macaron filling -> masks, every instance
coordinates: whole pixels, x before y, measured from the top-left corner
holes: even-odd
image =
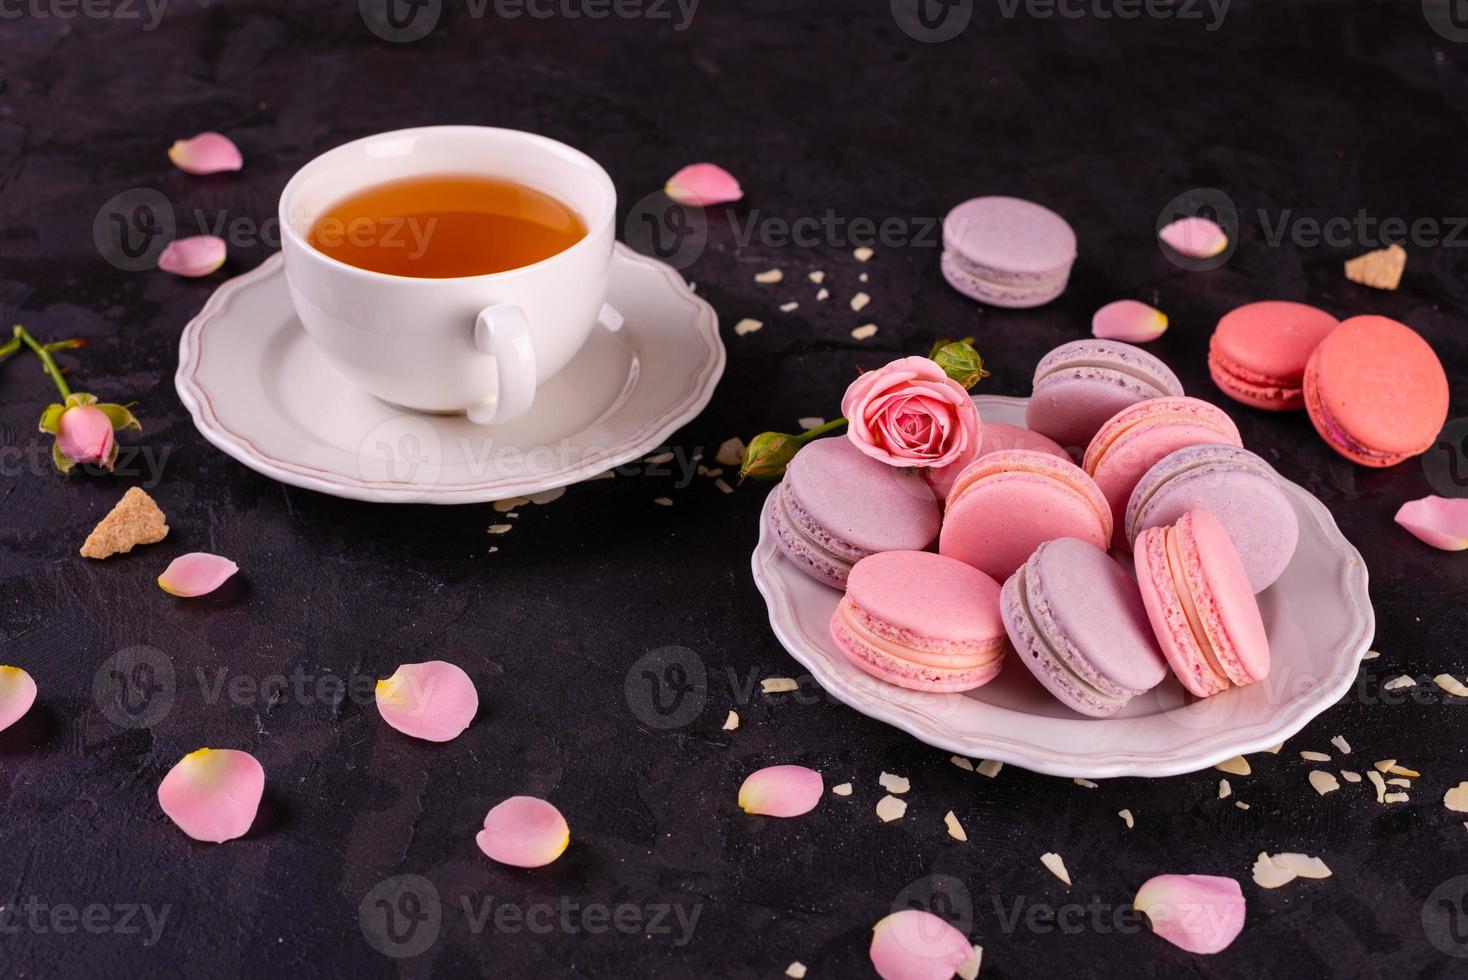
[[[1197,607],[1192,581],[1179,547],[1179,533],[1176,526],[1164,529],[1164,540],[1166,564],[1172,577],[1173,587],[1183,613],[1190,628],[1194,644],[1203,657],[1219,685],[1225,688],[1231,679],[1219,657],[1212,642],[1214,631],[1206,625]]]
[[[1163,397],[1180,393],[1180,388],[1163,387],[1159,379],[1120,359],[1110,360],[1094,357],[1079,356],[1073,359],[1059,359],[1048,365],[1041,363],[1034,378],[1034,385],[1038,387],[1042,382],[1063,379],[1075,379],[1094,380],[1119,385],[1143,398]]]
[[[842,626],[863,644],[893,658],[943,670],[968,670],[986,665],[1002,655],[1004,638],[1002,633],[989,640],[961,642],[928,637],[909,629],[898,627],[872,617],[847,595],[838,606],[836,617]]]
[[[790,481],[782,481],[778,503],[781,510],[781,516],[802,537],[821,552],[844,564],[848,567],[866,556],[869,552],[839,538],[830,532],[818,522],[802,507]]]
[[[972,262],[956,251],[945,249],[940,259],[943,270],[950,279],[957,278],[978,292],[1017,301],[1051,298],[1063,290],[1068,281],[1069,266],[1049,272],[1038,273],[1005,271]]]
[[[1041,624],[1051,619],[1047,601],[1028,572],[1028,562],[1004,586],[1004,597],[1010,617],[1005,624],[1017,633],[1016,647],[1024,646],[1023,654],[1048,674],[1050,680],[1099,711],[1108,714],[1118,710],[1141,691],[1127,689],[1108,681],[1097,673],[1064,636],[1042,628]]]

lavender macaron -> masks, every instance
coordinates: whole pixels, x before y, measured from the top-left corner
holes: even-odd
[[[1063,217],[1038,204],[1012,197],[993,196],[971,199],[955,207],[944,219],[941,267],[945,279],[962,294],[988,305],[1012,308],[1036,307],[1054,299],[1064,291],[1077,250],[1075,233]]]
[[[1082,339],[1057,346],[1039,361],[1034,374],[1032,395],[1026,411],[1027,427],[1076,452],[1083,451],[1100,427],[1118,412],[1138,402],[1151,398],[1184,395],[1182,385],[1172,370],[1150,353],[1123,342],[1097,339]]]
[[[769,526],[782,553],[808,575],[829,586],[844,590],[852,565],[868,555],[888,551],[923,551],[937,538],[941,520],[939,503],[925,481],[913,470],[890,466],[862,453],[846,437],[820,439],[802,448],[791,461],[766,513]]]
[[[1138,587],[1124,568],[1096,546],[1076,538],[1057,538],[1040,545],[1030,558],[1003,585],[1000,604],[1001,619],[1019,658],[1056,698],[1079,713],[1102,718],[1116,713],[1131,699],[1158,685],[1167,676],[1167,663],[1155,637]]]
[[[1173,525],[1189,510],[1209,510],[1226,530],[1239,553],[1253,591],[1257,593],[1271,586],[1285,570],[1294,554],[1299,535],[1298,519],[1270,464],[1254,453],[1231,445],[1204,444],[1185,447],[1167,455],[1148,469],[1132,493],[1125,512],[1125,535],[1133,547],[1138,536],[1148,528]]]

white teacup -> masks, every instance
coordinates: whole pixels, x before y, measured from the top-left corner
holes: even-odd
[[[488,424],[512,420],[528,411],[538,384],[556,374],[580,350],[599,318],[615,329],[621,319],[605,303],[614,240],[615,190],[609,175],[590,157],[557,141],[521,131],[473,126],[435,126],[384,133],[353,141],[322,154],[301,168],[287,184],[278,203],[285,267],[293,304],[310,338],[350,380],[379,398],[405,408],[432,413],[466,413],[473,421]],[[578,214],[587,228],[586,236],[566,250],[533,264],[503,272],[457,278],[416,278],[373,272],[340,262],[307,244],[311,228],[328,209],[345,197],[391,180],[436,175],[483,175],[521,183],[565,203]]]

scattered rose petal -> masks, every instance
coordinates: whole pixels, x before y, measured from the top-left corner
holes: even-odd
[[[1449,674],[1440,674],[1433,678],[1435,684],[1450,695],[1461,697],[1468,697],[1468,687]]]
[[[1394,243],[1385,248],[1369,252],[1345,262],[1345,274],[1348,280],[1373,288],[1384,290],[1395,290],[1400,282],[1407,258],[1407,253],[1401,245]]]
[[[734,328],[737,336],[745,336],[751,333],[759,331],[764,326],[763,322],[752,318],[743,318],[736,323]]]
[[[1338,735],[1332,737],[1331,742],[1342,754],[1350,754],[1351,748],[1344,736]]]
[[[1331,757],[1325,753],[1314,751],[1300,751],[1301,758],[1306,761],[1318,761],[1323,762],[1331,760]]]
[[[852,330],[851,335],[854,339],[861,340],[868,339],[873,336],[878,332],[878,326],[874,323],[868,323]]]
[[[854,249],[853,254],[854,258],[860,262],[865,262],[870,260],[874,256],[874,251],[871,247],[862,246]]]
[[[740,723],[740,717],[736,711],[730,710],[726,719],[722,727],[723,730],[729,731],[738,730]]]
[[[1168,224],[1158,231],[1158,238],[1175,251],[1190,258],[1208,258],[1222,253],[1228,246],[1228,237],[1219,225],[1209,219],[1195,216],[1181,219]]]
[[[157,579],[158,584],[165,591],[178,597],[197,597],[213,592],[238,571],[237,564],[227,558],[207,553],[197,552],[183,555],[174,559]]]
[[[243,165],[242,155],[236,145],[228,137],[216,132],[205,132],[188,139],[175,141],[168,151],[169,158],[179,169],[191,174],[204,175],[230,171],[239,171]]]
[[[377,681],[375,699],[382,718],[392,727],[410,736],[434,742],[450,741],[466,730],[478,711],[478,695],[471,678],[457,665],[443,661],[401,664],[390,678]]]
[[[731,437],[723,442],[716,453],[715,458],[718,463],[725,466],[736,466],[742,462],[746,446],[739,437]]]
[[[729,172],[714,164],[705,162],[688,165],[678,171],[665,183],[664,192],[675,201],[681,204],[696,206],[708,206],[740,200],[744,194],[738,182]]]
[[[1317,793],[1322,796],[1339,789],[1339,782],[1333,774],[1320,770],[1312,770],[1308,775],[1308,780]]]
[[[799,684],[795,679],[786,677],[773,677],[762,679],[761,684],[762,693],[768,694],[792,692],[798,690]]]
[[[835,785],[832,789],[833,794],[841,796],[850,796],[853,791],[853,784],[849,782]]]
[[[945,815],[944,819],[945,825],[950,836],[961,842],[966,842],[968,839],[965,831],[955,814],[950,810]]]
[[[1384,683],[1383,688],[1386,690],[1394,690],[1417,685],[1415,679],[1409,675],[1401,675]]]
[[[159,270],[186,277],[200,277],[208,275],[221,267],[226,259],[227,246],[224,240],[216,236],[201,235],[178,239],[168,244],[160,255],[158,265]]]
[[[1069,874],[1060,855],[1051,851],[1041,855],[1041,863],[1056,877],[1068,887],[1072,884]]]
[[[1231,878],[1211,875],[1169,875],[1154,876],[1142,885],[1133,901],[1133,906],[1150,919],[1154,934],[1187,951],[1198,954],[1214,954],[1228,947],[1240,933],[1245,921],[1246,903],[1238,882]]]
[[[1445,498],[1438,496],[1429,496],[1402,504],[1395,517],[1395,521],[1420,540],[1435,548],[1448,551],[1462,551],[1468,548],[1468,498]]]
[[[884,822],[890,822],[902,818],[905,814],[908,804],[897,796],[885,795],[876,806],[875,811],[880,820]]]
[[[183,757],[167,774],[159,785],[158,798],[161,809],[187,836],[200,841],[220,843],[243,836],[254,822],[263,793],[265,777],[263,767],[250,753],[238,750],[201,748]]]
[[[952,763],[960,768],[971,772],[974,771],[974,765],[968,758],[957,755],[949,757]]]
[[[25,715],[34,702],[37,691],[34,681],[24,669],[13,666],[0,666],[0,731],[8,728]]]
[[[816,806],[824,792],[824,784],[820,773],[802,766],[792,765],[778,765],[757,770],[745,779],[738,793],[738,805],[746,813],[786,818],[805,814]]]
[[[1003,762],[985,759],[977,762],[975,766],[975,771],[979,774],[989,778],[994,778],[999,773],[1003,766]]]
[[[805,965],[799,961],[794,961],[786,968],[785,975],[793,980],[802,980],[806,977],[807,969]]]
[[[773,284],[783,281],[783,271],[777,267],[760,273],[758,273],[754,276],[754,282],[762,284]]]
[[[1224,799],[1230,796],[1232,791],[1230,783],[1227,779],[1220,779],[1218,789],[1218,799]]]
[[[854,295],[850,301],[850,308],[855,312],[859,312],[869,304],[871,298],[866,292],[859,292]]]
[[[879,784],[890,793],[899,795],[907,792],[910,788],[910,783],[907,778],[882,771],[879,777]]]
[[[483,853],[498,863],[525,868],[541,867],[555,861],[568,846],[570,837],[568,824],[558,809],[547,801],[529,796],[515,796],[507,799],[489,810],[475,840]]]
[[[1133,299],[1123,299],[1107,304],[1095,312],[1092,321],[1092,332],[1094,337],[1133,343],[1144,343],[1157,339],[1167,329],[1168,319],[1163,312]]]
[[[1135,825],[1134,817],[1130,809],[1123,809],[1118,811],[1118,815],[1125,823],[1128,829],[1133,829]]]
[[[945,920],[930,912],[920,909],[903,909],[882,919],[873,928],[870,956],[873,967],[882,980],[949,980],[961,965],[973,957],[973,948],[965,936]]]
[[[1238,776],[1247,776],[1251,774],[1251,768],[1247,760],[1240,756],[1236,756],[1214,765],[1214,769]]]
[[[1450,810],[1462,813],[1468,813],[1468,780],[1450,789],[1445,794],[1443,800],[1444,805]]]

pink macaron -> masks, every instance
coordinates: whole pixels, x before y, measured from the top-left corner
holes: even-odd
[[[1026,425],[1079,455],[1104,423],[1122,409],[1146,399],[1185,394],[1179,379],[1165,364],[1150,353],[1129,344],[1105,339],[1083,339],[1060,345],[1045,355],[1038,363],[1033,378],[1033,392],[1026,411]]]
[[[940,508],[936,497],[921,477],[909,469],[890,466],[862,453],[849,439],[838,437],[817,440],[802,448],[790,462],[783,480],[772,492],[775,498],[765,510],[769,527],[782,554],[812,578],[838,589],[843,588],[852,566],[867,555],[888,550],[921,550],[930,546],[940,530]]]
[[[1124,548],[1130,545],[1125,532],[1125,511],[1135,487],[1149,469],[1165,456],[1187,446],[1198,444],[1216,444],[1243,445],[1237,427],[1224,411],[1195,397],[1154,398],[1138,403],[1119,412],[1103,425],[1087,447],[1083,462],[1084,470],[1093,477],[1111,507],[1116,545]]]
[[[1063,448],[1045,436],[1025,428],[986,420],[983,424],[980,446],[975,458],[1001,450],[1022,449],[1046,453],[1068,461],[1070,457]],[[973,460],[965,460],[948,466],[923,468],[919,471],[928,482],[940,501],[945,499],[958,475]]]
[[[1220,319],[1210,340],[1208,363],[1211,377],[1224,394],[1244,404],[1272,412],[1304,408],[1303,375],[1310,356],[1321,341],[1340,324],[1334,316],[1307,304],[1283,301],[1262,301],[1239,306]]]
[[[1138,587],[1124,568],[1093,544],[1073,538],[1060,538],[1041,544],[1030,558],[1006,581],[1001,594],[1001,614],[1009,637],[1020,658],[1042,684],[1063,703],[1080,713],[1098,717],[1114,714],[1132,698],[1156,686],[1166,677],[1167,665],[1155,639]]]
[[[1271,663],[1268,636],[1244,566],[1226,530],[1210,512],[1201,510],[1188,512],[1174,525],[1146,529],[1136,539],[1135,564],[1138,583],[1150,623],[1173,671],[1188,691],[1203,698],[1223,691],[1234,685],[1244,686],[1266,677]]]
[[[1433,445],[1446,420],[1449,404],[1449,389],[1443,366],[1428,342],[1406,325],[1382,316],[1366,315],[1347,319],[1318,345],[1307,364],[1303,383],[1305,402],[1312,424],[1331,447],[1351,461],[1370,467],[1388,467],[1424,452]]]
[[[981,457],[959,474],[948,496],[939,541],[939,553],[966,563],[1002,582],[1027,560],[1040,543],[1059,537],[1077,537],[1104,549],[1112,534],[1112,513],[1103,494],[1092,479],[1075,464],[1047,453],[1025,450],[1004,450]]]
[[[930,692],[959,692],[982,686],[998,674],[1003,662],[1005,634],[999,611],[999,586],[992,578],[963,563],[930,552],[894,551],[875,554],[858,562],[849,575],[846,593],[832,616],[829,630],[838,647],[854,664],[871,675],[904,688]]]
[[[1054,211],[1029,201],[1005,196],[988,196],[969,200],[955,207],[944,219],[941,271],[951,286],[968,297],[993,306],[1019,308],[1039,306],[1054,299],[1064,290],[1077,252],[1076,236],[1070,225]]]

